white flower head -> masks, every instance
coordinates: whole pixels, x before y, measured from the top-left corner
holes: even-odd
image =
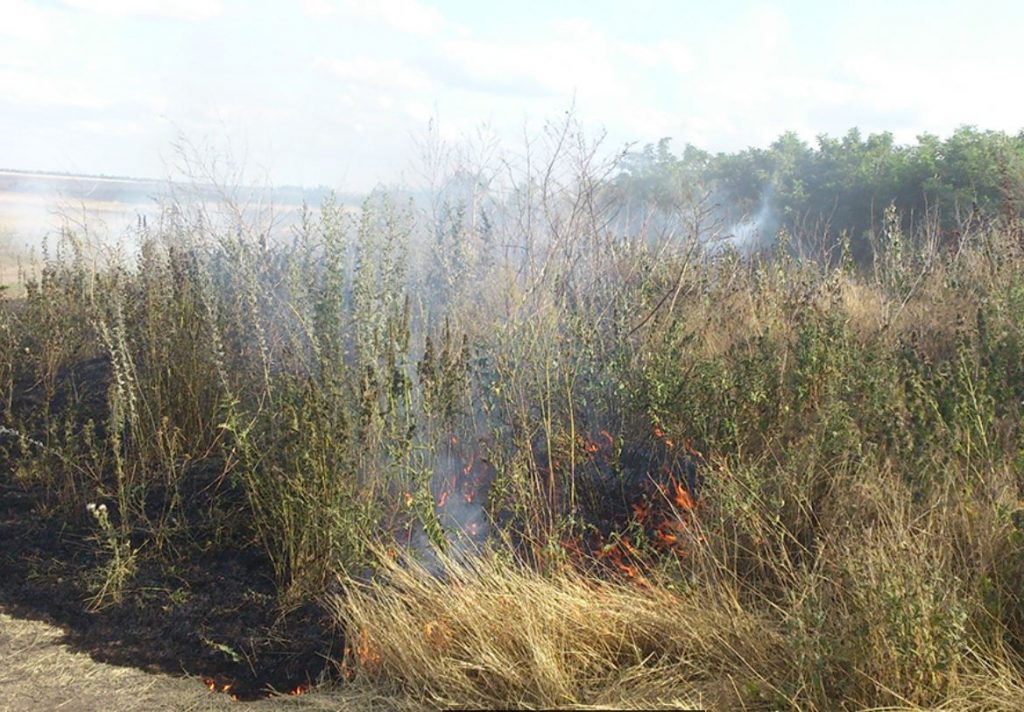
[[[108,510],[106,504],[100,504],[97,508],[99,512],[104,513]]]
[[[91,513],[96,511],[97,508],[95,503],[89,502],[86,506],[87,511]]]

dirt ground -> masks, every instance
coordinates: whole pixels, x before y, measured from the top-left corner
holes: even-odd
[[[414,705],[350,689],[316,690],[301,696],[283,696],[248,702],[233,701],[228,694],[210,692],[200,678],[150,673],[137,669],[95,661],[89,654],[72,650],[64,643],[65,635],[59,628],[44,622],[15,618],[0,609],[0,712],[109,712],[215,711],[268,712],[274,710],[299,710],[306,711],[335,710],[343,711],[393,709],[415,710]]]
[[[219,710],[239,707],[227,695],[211,693],[199,679],[147,673],[135,669],[96,662],[87,653],[71,651],[63,642],[64,635],[60,629],[42,622],[17,619],[0,611],[0,710],[14,712],[42,710],[107,711],[131,712],[149,710]],[[269,709],[261,702],[252,708]]]

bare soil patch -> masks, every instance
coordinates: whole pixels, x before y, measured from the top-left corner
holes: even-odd
[[[136,669],[97,662],[87,653],[75,650],[65,643],[65,634],[54,626],[43,622],[17,619],[0,611],[0,710],[15,712],[23,710],[51,710],[102,711],[114,709],[124,712],[156,710],[221,710],[231,706],[227,696],[211,694],[199,679],[150,674]]]
[[[65,631],[63,642],[72,653],[84,653],[99,662],[138,668],[144,671],[212,680],[219,690],[230,685],[230,693],[245,701],[262,698],[275,691],[288,693],[329,676],[340,650],[340,641],[331,639],[331,629],[322,610],[311,604],[284,614],[278,607],[268,561],[256,548],[190,552],[168,567],[166,560],[142,557],[122,603],[93,611],[87,606],[90,592],[85,582],[102,561],[88,530],[69,527],[66,520],[46,517],[34,504],[40,500],[2,474],[0,480],[0,605],[7,614],[57,625]]]

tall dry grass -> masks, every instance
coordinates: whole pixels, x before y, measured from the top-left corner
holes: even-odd
[[[782,672],[783,638],[771,622],[745,609],[726,585],[713,592],[714,599],[660,587],[605,581],[569,571],[547,576],[489,557],[468,566],[449,561],[442,578],[418,568],[391,564],[376,585],[348,582],[345,594],[335,600],[336,613],[346,622],[351,646],[346,664],[353,667],[352,684],[371,686],[436,707],[511,707],[542,708],[576,706],[650,708],[704,707],[710,700],[737,699],[729,680],[750,680],[752,669],[771,675],[760,680],[766,690],[773,690],[772,679]]]
[[[259,545],[270,560],[284,606],[327,599],[350,644],[341,670],[360,699],[398,706],[706,706],[717,708],[1009,707],[1020,686],[1024,646],[1021,417],[1024,395],[1024,251],[1006,225],[976,226],[948,250],[928,227],[907,235],[890,213],[870,266],[842,258],[805,259],[786,234],[767,251],[746,253],[716,242],[713,210],[698,202],[617,231],[619,207],[603,188],[609,170],[567,122],[504,163],[508,179],[462,166],[427,216],[412,205],[375,193],[357,214],[330,201],[304,215],[293,241],[276,242],[242,210],[200,211],[173,206],[138,235],[138,249],[99,265],[69,233],[26,287],[25,299],[0,308],[0,383],[4,403],[2,448],[16,480],[45,495],[42,510],[87,527],[86,502],[110,505],[100,550],[169,559],[194,547]],[[630,516],[630,485],[648,474],[625,462],[624,450],[652,450],[654,432],[701,453],[697,513],[685,515],[686,554],[658,556]],[[450,463],[445,454],[452,443],[467,443],[495,472],[483,513],[494,534],[491,553],[474,563],[458,555],[435,492]],[[596,530],[610,541],[629,534],[646,554],[642,581],[623,581],[573,555]],[[398,534],[413,531],[417,553],[447,564],[424,567],[382,553],[405,547]],[[97,590],[115,602],[131,571],[106,568]],[[100,398],[83,386],[81,363],[105,365]],[[610,434],[608,462],[596,463],[587,441],[602,430]]]

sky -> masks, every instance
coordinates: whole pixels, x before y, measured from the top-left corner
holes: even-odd
[[[812,142],[818,134],[840,135],[856,125],[864,133],[889,130],[903,143],[926,131],[944,137],[963,124],[1015,133],[1024,127],[1024,95],[1019,86],[1024,63],[1024,2],[859,1],[855,3],[658,0],[519,0],[512,2],[454,0],[0,0],[0,168],[163,178],[175,163],[174,143],[183,141],[234,157],[248,178],[278,185],[328,186],[345,191],[365,191],[379,184],[415,184],[417,155],[430,121],[443,138],[454,143],[483,131],[513,148],[570,109],[587,131],[613,149],[671,137],[677,149],[688,142],[712,152],[767,145],[787,129]]]

